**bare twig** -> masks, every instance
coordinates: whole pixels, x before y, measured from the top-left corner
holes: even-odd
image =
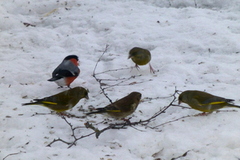
[[[170,159],[173,160],[174,160],[187,156],[187,155],[190,150],[187,151],[183,154],[182,155],[175,158]]]
[[[91,124],[87,122],[86,124],[85,122],[85,126],[88,128],[90,128],[95,132],[97,139],[100,135],[100,134],[107,130],[112,129],[124,129],[128,126],[129,126],[133,127],[131,126],[141,125],[146,126],[157,117],[163,113],[165,113],[165,112],[169,107],[173,105],[173,104],[176,100],[176,93],[177,95],[179,91],[175,89],[175,91],[173,95],[172,94],[173,100],[169,103],[170,104],[166,106],[161,109],[152,116],[149,118],[145,120],[142,120],[134,122],[130,122],[129,120],[122,123],[109,124],[109,126],[100,130],[96,128]]]
[[[128,78],[126,78],[126,79],[119,82],[111,85],[107,85],[105,84],[107,87],[104,88],[102,87],[104,90],[112,87],[119,86],[124,86],[124,85],[119,85],[127,81],[136,77],[137,76],[132,76]],[[132,82],[134,83],[125,84],[126,87],[127,86],[137,84],[142,83],[144,82]],[[142,75],[137,75],[140,76]],[[101,83],[100,85],[102,85]],[[102,79],[101,80],[102,82]]]
[[[121,68],[109,70],[97,73],[94,74],[97,75],[105,73],[117,71],[130,69],[133,67],[128,67],[126,68]]]
[[[99,136],[103,131],[102,129],[101,131],[94,127],[91,123],[87,122],[85,124],[86,128],[88,128],[92,129],[95,133],[97,139]]]
[[[92,75],[95,79],[96,81],[100,83],[100,88],[102,91],[102,92],[106,98],[110,101],[111,104],[112,102],[112,101],[105,92],[105,91],[101,84],[101,80],[96,77],[96,72],[95,74],[96,70],[96,69],[98,65],[98,64],[105,53],[106,53],[109,46],[110,45],[106,45],[105,49],[100,57],[97,62],[95,66],[93,71],[93,75]]]
[[[75,135],[75,130],[81,128],[85,128],[83,127],[79,127],[81,126],[76,127],[72,127],[74,126],[69,122],[68,121],[62,114],[61,118],[68,124],[70,128],[72,133],[71,136],[72,138],[73,136],[73,140],[72,142],[68,142],[64,140],[60,139],[62,138],[55,139],[47,145],[47,147],[51,147],[52,144],[59,141],[64,143],[68,145],[68,148],[73,147],[71,146],[76,145],[76,142],[81,139],[88,137],[94,134],[95,132],[85,135],[81,136],[77,138],[76,133]]]
[[[176,100],[177,99],[176,94],[180,93],[179,92],[176,88],[175,86],[175,91],[173,95],[172,96],[173,98],[171,102],[166,106],[161,109],[151,117],[148,119],[144,121],[148,123],[147,124],[158,116],[166,111],[169,107],[173,106],[173,104]]]
[[[70,148],[74,145],[75,145],[78,140],[88,137],[96,133],[94,132],[91,133],[86,135],[81,136],[73,141],[72,144],[70,144],[68,148]]]
[[[95,72],[98,65],[98,64],[105,53],[106,53],[109,46],[110,45],[106,45],[106,46],[102,54],[95,65],[93,72],[93,75],[96,75]]]
[[[88,137],[92,135],[95,135],[97,139],[103,132],[104,132],[111,129],[126,129],[127,127],[131,127],[140,131],[140,130],[133,126],[141,125],[152,129],[156,129],[158,126],[152,127],[148,126],[149,123],[153,121],[159,116],[164,113],[169,107],[174,106],[178,106],[173,103],[176,101],[177,97],[176,95],[180,92],[175,88],[175,92],[169,97],[173,97],[171,102],[166,106],[165,106],[158,111],[149,118],[144,120],[134,121],[136,122],[130,122],[130,120],[125,120],[124,122],[118,123],[111,123],[104,121],[99,123],[95,123],[93,124],[88,122],[84,123],[84,126],[79,126],[75,127],[63,116],[61,116],[63,120],[67,123],[71,130],[71,136],[73,140],[69,142],[62,139],[61,138],[55,139],[50,143],[46,146],[50,147],[54,143],[59,141],[64,143],[68,145],[68,148],[73,147],[71,146],[76,145],[76,142],[81,139]],[[96,73],[96,70],[99,63],[104,55],[107,51],[109,46],[107,44],[104,50],[96,63],[93,71],[93,75],[92,75],[95,79],[100,85],[100,88],[105,97],[112,103],[112,101],[108,96],[105,90],[110,87],[120,86],[120,84],[124,83],[129,80],[134,78],[137,76],[132,76],[127,78],[111,79],[101,79],[96,76],[104,73],[114,71],[119,71],[117,70],[119,69],[110,70],[98,73]],[[94,131],[88,134],[80,136],[76,134],[76,130],[80,128],[88,128]],[[191,116],[186,116],[170,121],[166,122],[160,125],[159,126],[176,121]],[[96,128],[95,125],[97,126],[98,124],[102,124],[107,125],[105,128],[101,129]],[[111,85],[103,83],[105,81],[109,82],[111,81],[115,81],[116,83]],[[144,83],[142,82],[133,82],[126,85],[133,85],[139,83]],[[119,70],[123,70],[126,68],[120,68]],[[74,116],[70,116],[72,117],[77,118],[79,117]],[[149,98],[149,102],[153,99]],[[154,98],[157,99],[161,97],[159,97]],[[163,97],[166,98],[170,98],[168,97]],[[138,77],[140,76],[142,75],[138,75]]]
[[[170,121],[165,122],[159,125],[152,127],[150,128],[155,129],[156,128],[170,123],[181,120],[182,119],[183,119],[195,116],[196,115],[186,115],[188,116],[184,116]]]
[[[75,127],[63,116],[61,116],[63,120],[67,123],[71,130],[71,137],[73,137],[73,140],[69,142],[66,141],[60,138],[56,139],[55,139],[50,143],[46,146],[51,147],[52,144],[59,141],[64,143],[68,145],[68,148],[73,147],[71,146],[76,145],[76,142],[81,139],[88,137],[92,135],[95,135],[97,139],[103,132],[104,132],[111,129],[125,129],[128,127],[132,127],[137,130],[142,131],[133,126],[141,125],[147,127],[147,128],[156,129],[160,126],[177,121],[178,121],[185,118],[194,116],[196,115],[190,115],[181,117],[174,120],[169,121],[161,124],[157,126],[153,127],[148,126],[148,124],[154,120],[155,120],[155,118],[164,113],[168,108],[172,106],[176,106],[177,105],[173,104],[176,100],[177,99],[176,95],[177,95],[179,91],[175,88],[175,92],[170,96],[173,97],[172,101],[166,106],[160,109],[159,111],[154,114],[149,118],[144,120],[134,121],[136,122],[130,122],[130,119],[124,121],[120,123],[110,123],[110,124],[106,121],[104,121],[97,123],[92,124],[92,123],[87,122],[83,125],[85,126],[79,126]],[[88,128],[93,130],[93,132],[85,135],[81,135],[79,138],[76,134],[76,132],[75,130],[80,128]],[[94,126],[99,124],[103,124],[108,125],[108,126],[102,129],[99,129]]]
[[[30,27],[35,27],[37,26],[32,24],[25,22],[22,23],[27,27],[32,26]]]
[[[72,135],[71,136],[76,140],[77,139],[75,135],[75,131],[74,133],[75,129],[71,123],[67,121],[67,119],[63,116],[61,116],[64,121],[68,124],[72,132]]]
[[[15,155],[22,153],[26,153],[27,152],[20,151],[18,152],[9,154],[2,159],[5,160],[7,157]]]
[[[102,133],[107,130],[112,129],[124,129],[125,125],[124,123],[114,124],[109,124],[109,126],[105,128],[104,128],[101,130],[100,130],[92,125],[91,123],[87,122],[85,124],[86,128],[89,128],[93,130],[95,134],[95,135],[97,139],[100,135]]]
[[[125,78],[121,78],[107,79],[103,79],[96,76],[98,75],[109,72],[117,71],[122,70],[128,69],[130,68],[126,68],[114,69],[105,71],[98,73],[96,73],[96,70],[98,65],[105,53],[106,53],[109,46],[107,44],[102,54],[99,58],[95,65],[92,76],[94,77],[96,81],[100,84],[101,93],[103,93],[105,97],[109,100],[110,103],[114,103],[112,101],[106,92],[106,88],[107,89],[117,86],[126,86],[133,85],[141,83],[145,83],[143,81],[141,82],[137,82],[125,83],[131,79],[142,76],[143,75],[136,75]],[[117,82],[113,84],[108,84],[104,82]],[[152,79],[148,80],[151,81],[151,80]]]
[[[72,143],[73,142],[68,142],[63,140],[60,138],[56,139],[55,139],[47,145],[47,147],[51,147],[52,144],[59,141],[64,143],[68,145],[71,145]]]

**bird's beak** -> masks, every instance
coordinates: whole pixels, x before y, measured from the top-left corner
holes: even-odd
[[[88,99],[89,99],[89,98],[88,94],[85,98]]]
[[[131,54],[130,56],[129,54],[128,59],[132,58]]]

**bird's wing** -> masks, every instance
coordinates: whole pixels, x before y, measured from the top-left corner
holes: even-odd
[[[59,69],[57,72],[53,73],[53,77],[59,77],[59,79],[65,77],[69,77],[78,76],[78,72],[73,72],[69,70]]]
[[[121,111],[116,105],[112,104],[109,105],[105,107],[106,112],[121,112]]]
[[[33,103],[43,105],[45,104],[48,105],[57,105],[57,103],[53,101],[50,100],[49,97],[45,97],[47,98],[38,99],[34,99],[32,100],[36,102]]]
[[[59,103],[47,101],[42,101],[43,104],[56,105]]]
[[[52,75],[53,77],[57,76],[61,77],[60,76],[64,77],[77,76],[78,76],[78,75],[80,71],[78,67],[79,66],[77,66],[70,61],[64,61],[53,71]]]
[[[227,99],[220,97],[215,96],[211,98],[207,98],[204,102],[203,100],[204,103],[203,104],[213,105],[222,104],[234,101],[235,100],[229,99]]]

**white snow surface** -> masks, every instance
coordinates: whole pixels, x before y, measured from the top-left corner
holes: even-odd
[[[186,104],[181,105],[187,108],[172,106],[149,123],[147,127],[140,125],[123,129],[113,129],[103,132],[98,139],[92,135],[77,141],[76,145],[69,148],[64,142],[54,142],[51,147],[45,147],[57,137],[69,142],[73,141],[72,133],[70,127],[62,118],[55,114],[50,114],[50,109],[40,106],[21,106],[22,103],[30,102],[32,99],[46,97],[68,89],[59,87],[55,84],[47,81],[55,68],[67,55],[74,54],[79,56],[81,73],[77,79],[72,83],[70,87],[81,86],[89,90],[89,100],[82,99],[69,113],[79,116],[83,116],[88,111],[90,106],[97,107],[103,107],[111,102],[103,95],[98,83],[92,76],[94,68],[107,45],[109,45],[106,52],[100,60],[96,69],[96,73],[109,71],[96,76],[100,78],[114,81],[101,81],[108,85],[115,84],[126,78],[135,77],[104,90],[113,101],[125,96],[134,90],[142,93],[142,100],[130,121],[135,122],[149,118],[173,100],[172,96],[176,89],[181,91],[194,89],[204,91],[227,98],[235,99],[235,104],[240,104],[239,90],[240,80],[240,0],[115,0],[73,0],[69,1],[57,0],[47,0],[43,1],[33,0],[0,0],[0,7],[0,105],[1,109],[0,118],[0,159],[9,160],[151,160],[169,160],[173,158],[184,160],[239,160],[240,153],[240,109],[221,109],[222,112],[215,112],[207,116],[191,116],[201,112],[188,108]],[[77,138],[94,132],[84,127],[84,123],[89,122],[100,129],[107,127],[111,123],[122,122],[102,115],[97,115],[84,118],[66,118],[75,127],[82,127],[74,132]],[[148,65],[141,66],[139,71],[133,68],[134,64],[131,60],[127,59],[129,50],[135,46],[149,49],[152,55],[151,65],[157,70],[156,74],[150,74]],[[175,121],[174,120],[189,115],[189,117]],[[23,23],[35,25],[26,27]],[[108,124],[101,123],[103,120]]]

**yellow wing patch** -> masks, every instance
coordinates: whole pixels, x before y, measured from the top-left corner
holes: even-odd
[[[227,103],[224,101],[219,101],[217,102],[213,102],[209,103],[209,105],[213,105]]]
[[[57,105],[57,103],[53,102],[46,101],[42,101],[43,104],[46,104]]]

